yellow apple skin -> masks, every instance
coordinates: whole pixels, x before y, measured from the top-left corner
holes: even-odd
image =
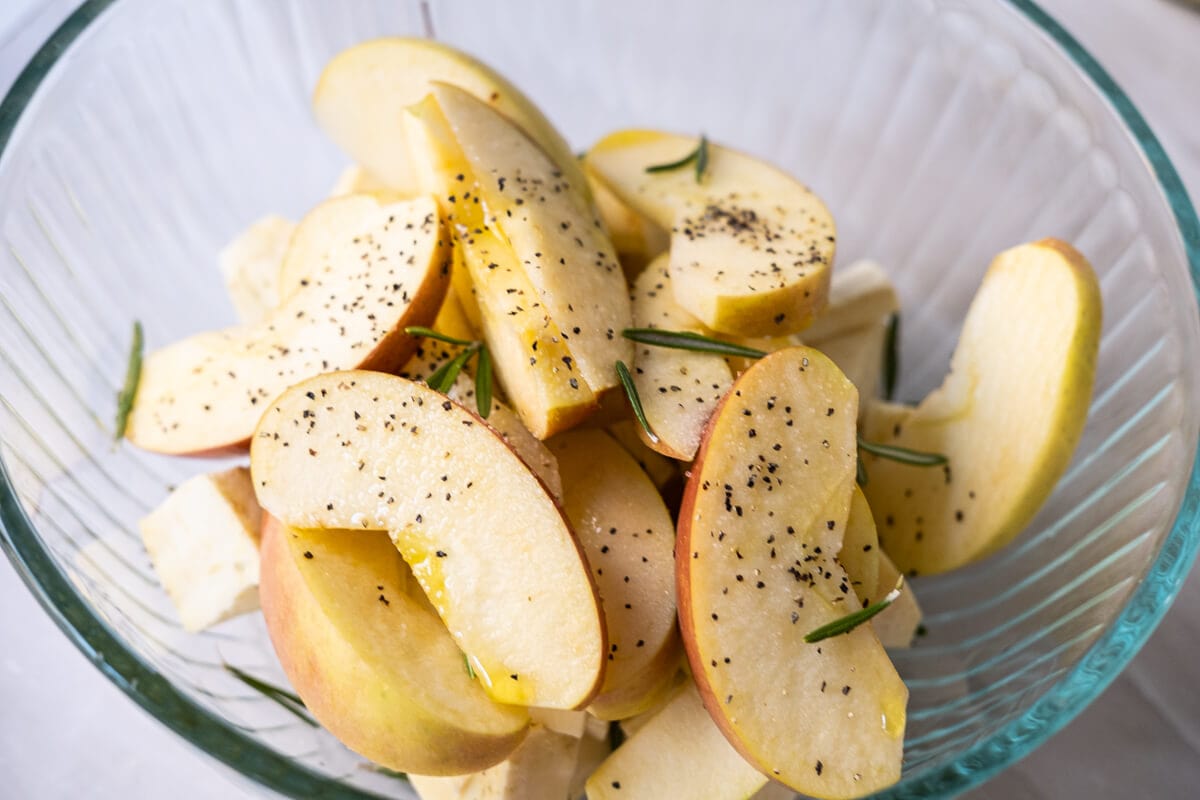
[[[1093,387],[1102,316],[1102,302],[1097,277],[1085,258],[1065,242],[1047,239],[1006,250],[994,259],[971,305],[945,382],[894,428],[897,432],[882,443],[946,455],[948,466],[922,469],[864,453],[869,482],[864,488],[878,524],[881,544],[900,570],[909,576],[935,574],[956,568],[994,553],[1020,533],[1047,499],[1066,468],[1083,431]]]
[[[505,759],[523,741],[529,721],[524,709],[494,703],[463,668],[463,656],[437,616],[408,597],[403,588],[404,564],[385,532],[293,530],[269,516],[263,521],[261,603],[269,634],[289,680],[313,716],[350,748],[389,769],[443,775],[482,770]]]

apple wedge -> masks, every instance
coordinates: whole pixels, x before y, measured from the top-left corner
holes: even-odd
[[[608,663],[603,687],[587,710],[600,719],[614,720],[625,718],[646,710],[669,685],[680,664],[681,650],[678,637],[674,591],[674,522],[655,487],[635,461],[610,435],[598,429],[581,429],[556,436],[547,443],[558,464],[564,486],[564,509],[583,547],[599,591],[608,634]]]
[[[403,589],[406,567],[386,534],[372,531],[299,530],[268,517],[263,524],[261,602],[268,632],[288,678],[312,715],[351,749],[390,769],[436,774],[451,774],[484,769],[506,758],[526,736],[528,717],[524,710],[495,703],[464,669],[462,653],[437,616],[410,599]]]
[[[795,790],[819,798],[861,797],[895,782],[900,774],[907,691],[869,625],[810,645],[805,635],[860,608],[845,571],[833,556],[842,548],[855,480],[857,391],[827,357],[810,347],[783,349],[762,359],[740,377],[710,423],[686,488],[678,525],[677,591],[683,640],[694,677],[709,713],[737,750],[760,771]]]
[[[805,337],[805,343],[821,351],[830,358],[856,387],[863,405],[867,405],[877,394],[882,374],[887,337],[887,326],[882,320],[858,328],[844,331],[829,339],[818,341],[812,341]]]
[[[804,331],[805,342],[814,344],[836,338],[851,331],[886,321],[889,316],[899,310],[899,302],[894,286],[881,266],[876,261],[860,260],[833,271],[827,306],[818,314],[812,325]]]
[[[280,265],[286,253],[296,226],[294,222],[275,215],[269,215],[255,222],[222,249],[218,257],[219,266],[231,300],[241,321],[248,324],[256,323],[269,313],[278,303]]]
[[[689,462],[696,454],[704,427],[733,382],[733,374],[721,355],[635,344],[632,374],[649,425],[657,437],[657,442],[641,429],[640,434],[646,446],[672,458]],[[667,263],[668,256],[664,255],[654,260],[638,277],[632,290],[634,327],[708,334],[707,330],[692,315],[677,304]]]
[[[321,232],[331,243],[328,248],[308,251],[313,258],[291,262],[288,281],[281,285],[282,302],[257,324],[195,335],[146,356],[127,428],[127,439],[146,450],[174,454],[204,454],[244,450],[265,407],[286,387],[318,373],[357,367],[390,371],[400,368],[415,348],[416,340],[404,333],[404,326],[428,324],[435,317],[447,284],[450,246],[431,198],[385,205],[370,197],[355,196],[325,202],[302,220],[295,237],[312,241],[306,230],[337,222],[336,231]]]
[[[433,81],[444,81],[461,87],[509,118],[543,149],[574,185],[586,191],[585,179],[568,144],[539,110],[523,93],[493,70],[468,55],[436,41],[418,38],[390,37],[364,42],[345,50],[328,62],[318,81],[313,98],[313,110],[319,124],[344,151],[389,187],[402,188],[414,185],[414,156],[408,145],[408,130],[404,122],[405,110],[428,95]]]
[[[968,311],[948,375],[941,387],[927,396],[884,443],[947,456],[949,464],[941,469],[922,469],[864,454],[870,480],[865,490],[878,524],[881,544],[900,570],[909,575],[940,573],[977,560],[999,549],[1020,533],[1047,499],[1071,458],[1084,426],[1093,386],[1102,314],[1100,290],[1095,273],[1084,257],[1063,241],[1047,239],[1009,249],[995,257]]]
[[[606,430],[635,460],[655,485],[661,494],[666,487],[680,479],[680,470],[678,462],[651,449],[642,441],[640,424],[630,420],[621,420],[608,425]]]
[[[744,760],[725,738],[710,717],[694,684],[689,681],[663,708],[652,716],[601,764],[586,784],[588,800],[723,800],[746,800],[767,784],[768,778]]]
[[[797,332],[808,326],[827,301],[835,243],[835,224],[823,202],[807,188],[772,165],[725,147],[707,143],[707,163],[700,177],[694,162],[673,170],[649,172],[647,168],[676,162],[699,147],[695,139],[653,131],[633,130],[614,133],[598,142],[586,155],[586,169],[635,210],[671,231],[670,268],[676,301],[711,329],[731,335],[772,336]]]
[[[666,230],[633,209],[616,196],[603,182],[588,175],[588,183],[592,191],[597,211],[619,257],[627,279],[631,284],[644,268],[656,257],[668,249],[670,238]]]
[[[292,387],[268,405],[251,444],[251,471],[261,506],[287,524],[307,528],[344,528],[388,531],[428,597],[467,656],[484,689],[498,702],[556,708],[585,707],[602,685],[607,647],[605,628],[590,571],[568,522],[544,486],[498,434],[472,413],[423,384],[376,372],[344,372],[319,376]]]

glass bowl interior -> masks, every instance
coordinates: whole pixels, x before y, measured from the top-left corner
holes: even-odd
[[[912,692],[904,778],[885,797],[944,797],[984,779],[1035,747],[1101,691],[1138,648],[1164,612],[1196,552],[1194,465],[1200,412],[1195,274],[1200,264],[1200,227],[1177,177],[1137,112],[1088,55],[1032,4],[954,0],[789,3],[605,0],[551,4],[522,0],[491,3],[290,0],[278,3],[91,0],[72,17],[30,65],[0,109],[0,429],[2,542],[34,592],[76,643],[136,701],[204,750],[269,787],[298,796],[406,796],[407,787],[230,677],[223,662],[282,682],[262,621],[251,615],[199,636],[184,634],[150,569],[135,524],[175,483],[225,462],[172,460],[113,445],[111,423],[132,321],[142,320],[150,348],[235,319],[216,268],[215,252],[247,223],[271,211],[295,218],[325,195],[346,159],[319,133],[308,112],[308,96],[323,62],[346,45],[384,34],[433,35],[483,58],[523,87],[580,148],[615,127],[640,126],[706,134],[782,164],[827,199],[840,228],[839,262],[873,256],[894,276],[904,304],[900,398],[915,400],[941,381],[966,307],[993,253],[1022,241],[1053,235],[1073,242],[1091,259],[1102,280],[1106,316],[1095,393],[1082,444],[1048,504],[1014,546],[960,573],[915,582],[929,633],[895,659]]]

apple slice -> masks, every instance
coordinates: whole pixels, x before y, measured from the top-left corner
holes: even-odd
[[[406,108],[426,97],[434,80],[452,83],[491,105],[519,125],[553,160],[575,186],[585,187],[584,178],[570,147],[534,104],[518,89],[486,65],[440,42],[418,38],[390,37],[364,42],[345,50],[329,61],[321,75],[313,96],[314,113],[320,125],[340,147],[388,186],[401,188],[414,185],[414,155],[410,152],[404,116]]]
[[[619,257],[628,282],[632,282],[653,259],[669,248],[669,235],[667,231],[623,202],[602,182],[588,174],[588,182],[595,200],[596,209]]]
[[[422,193],[419,186],[413,185],[390,187],[359,164],[354,164],[345,168],[340,174],[330,190],[329,197],[335,198],[353,194],[387,194],[394,195],[399,199],[418,196]]]
[[[864,608],[883,595],[877,595],[880,551],[878,536],[871,510],[861,488],[856,485],[853,490],[843,543],[837,557],[850,579],[851,585]],[[892,582],[882,594],[887,594],[897,582],[894,576]]]
[[[607,647],[605,630],[591,573],[567,520],[541,483],[499,436],[470,412],[425,385],[375,372],[345,372],[318,376],[289,389],[268,406],[251,444],[251,471],[261,506],[287,524],[309,528],[387,530],[470,662],[487,692],[499,702],[555,708],[585,707],[602,685]]]
[[[404,333],[404,326],[428,324],[436,314],[447,284],[450,243],[438,220],[436,207],[430,198],[386,205],[368,197],[356,196],[325,202],[302,220],[295,237],[308,240],[307,228],[323,228],[329,219],[337,219],[338,227],[326,237],[337,242],[310,260],[294,261],[281,288],[282,303],[257,324],[196,335],[154,352],[146,358],[127,428],[127,439],[142,448],[161,453],[197,455],[244,450],[265,406],[286,387],[317,373],[356,367],[391,371],[399,368],[414,350],[416,340]]]
[[[864,454],[870,479],[865,491],[879,524],[880,543],[905,574],[933,574],[953,569],[995,552],[1020,533],[1047,499],[1071,458],[1084,426],[1093,386],[1102,315],[1100,289],[1094,272],[1084,257],[1063,241],[1047,239],[1003,251],[992,263],[968,311],[947,379],[903,421],[897,434],[883,443],[946,455],[950,464],[940,469],[922,469]]]
[[[639,424],[630,420],[621,420],[608,425],[606,430],[635,460],[655,485],[661,494],[667,486],[680,480],[680,470],[678,462],[651,449],[641,439],[641,429]]]
[[[887,648],[903,649],[911,646],[914,637],[919,629],[923,614],[911,586],[906,584],[907,590],[901,592],[894,602],[870,621],[881,643]],[[874,590],[863,597],[864,607],[882,599],[896,586],[901,574],[885,552],[880,550],[878,560],[878,571],[876,584]]]
[[[907,691],[869,625],[811,645],[804,640],[806,634],[859,608],[843,567],[834,559],[843,542],[856,474],[856,390],[828,358],[810,347],[781,350],[762,359],[740,377],[710,423],[687,486],[678,524],[677,592],[683,640],[695,680],[710,714],[737,750],[760,771],[798,791],[819,798],[859,797],[893,783],[900,774]]]
[[[268,631],[288,678],[313,716],[351,749],[390,769],[436,774],[452,774],[483,769],[501,761],[520,744],[526,733],[528,718],[524,710],[495,703],[464,670],[462,653],[439,619],[407,596],[403,588],[406,567],[386,534],[380,532],[293,529],[268,516],[263,527],[261,601]]]
[[[844,331],[829,339],[818,341],[812,341],[805,337],[805,342],[826,354],[858,389],[861,401],[865,406],[877,394],[882,372],[888,330],[884,322],[876,321],[860,328]]]
[[[911,406],[872,398],[866,405],[860,419],[860,432],[864,439],[871,442],[882,442],[894,439],[901,434],[904,424],[915,409]]]
[[[681,654],[677,630],[673,580],[674,523],[656,488],[634,460],[613,438],[600,429],[582,429],[559,435],[547,443],[557,459],[564,486],[564,508],[583,547],[599,590],[608,634],[608,661],[604,686],[587,710],[600,719],[614,720],[628,717],[650,708],[678,670]]]
[[[693,163],[679,169],[650,173],[646,168],[676,161],[698,148],[695,139],[652,131],[630,130],[609,135],[596,144],[585,157],[588,171],[634,209],[671,231],[670,270],[678,303],[713,330],[733,335],[770,336],[797,332],[808,326],[827,301],[835,243],[835,227],[827,208],[813,192],[770,164],[710,142],[707,146],[707,165],[699,181]]]
[[[632,374],[648,422],[657,437],[656,442],[644,430],[640,431],[643,442],[649,447],[672,458],[689,461],[695,456],[704,427],[733,382],[732,371],[722,356],[636,343]],[[707,330],[692,315],[677,304],[667,263],[668,255],[656,259],[638,277],[632,289],[634,327],[708,334]]]
[[[255,222],[222,249],[218,257],[219,265],[231,300],[242,323],[257,323],[278,304],[279,277],[280,267],[296,227],[294,222],[275,215],[269,215]]]
[[[876,261],[860,260],[833,271],[828,303],[804,334],[805,342],[814,344],[836,338],[853,330],[885,321],[893,313],[899,310],[899,302],[894,286],[881,266]]]
[[[767,784],[768,778],[744,760],[725,738],[706,711],[694,684],[688,681],[663,708],[652,716],[601,764],[586,784],[588,800],[659,800],[664,797],[679,800],[745,800]]]

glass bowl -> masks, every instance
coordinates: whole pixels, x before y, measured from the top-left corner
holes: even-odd
[[[1084,50],[1032,3],[953,0],[788,3],[613,0],[549,4],[525,0],[488,3],[292,0],[286,2],[91,0],[77,11],[34,58],[0,108],[0,427],[2,543],[31,589],[71,639],[135,701],[196,746],[267,787],[299,797],[411,796],[405,782],[378,770],[228,675],[223,661],[282,682],[262,621],[251,615],[199,636],[185,635],[149,567],[135,524],[176,483],[217,463],[160,458],[112,443],[111,423],[133,319],[143,320],[150,347],[235,319],[214,262],[217,250],[249,221],[271,211],[296,217],[323,196],[345,161],[309,118],[308,96],[323,62],[345,46],[380,34],[430,34],[484,58],[529,92],[579,147],[617,126],[640,125],[699,132],[778,161],[826,198],[841,228],[839,260],[874,256],[895,276],[905,307],[900,396],[915,399],[940,381],[966,307],[991,256],[1009,245],[1049,235],[1072,241],[1092,260],[1102,279],[1106,317],[1094,399],[1079,452],[1044,510],[1016,543],[981,564],[916,584],[929,635],[895,658],[912,691],[904,778],[882,797],[943,797],[978,783],[1035,748],[1100,693],[1139,648],[1167,608],[1195,555],[1200,362],[1195,280],[1200,266],[1200,226],[1173,167],[1131,103]]]

